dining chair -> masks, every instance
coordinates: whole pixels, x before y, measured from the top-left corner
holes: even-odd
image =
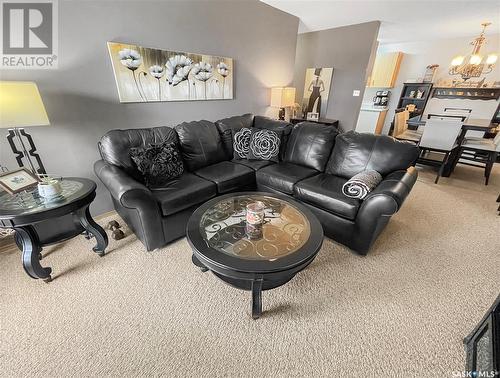
[[[445,107],[444,110],[444,114],[447,115],[453,115],[464,116],[466,117],[464,121],[468,120],[471,115],[472,111],[472,109],[468,108],[463,108]],[[468,138],[483,138],[485,134],[483,131],[468,130],[466,134],[467,139]]]
[[[442,176],[444,168],[449,161],[450,155],[453,150],[458,147],[457,142],[456,142],[462,127],[462,121],[456,118],[452,119],[440,117],[442,118],[431,118],[427,120],[419,145],[420,149],[420,156],[416,163],[427,165],[438,166],[439,168],[435,181],[436,185],[438,183],[440,176]],[[430,159],[424,156],[430,152],[444,154],[443,159],[441,160]]]
[[[394,122],[394,127],[392,135],[395,139],[402,140],[410,141],[416,143],[420,141],[423,132],[416,130],[408,130],[407,122],[409,118],[409,110],[403,110],[395,113]]]
[[[449,107],[445,107],[444,110],[445,113],[449,113],[463,115],[468,116],[472,113],[472,109],[468,108],[461,108]]]
[[[466,138],[460,147],[459,157],[454,165],[461,164],[485,169],[484,176],[485,174],[485,185],[488,185],[490,175],[494,164],[500,151],[500,133],[499,131],[493,139],[488,139],[484,138],[480,139],[474,138]]]

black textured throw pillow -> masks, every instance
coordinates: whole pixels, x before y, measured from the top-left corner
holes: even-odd
[[[130,148],[130,156],[144,180],[144,184],[150,188],[155,188],[163,186],[171,180],[178,177],[184,173],[184,166],[180,152],[175,143],[169,142],[165,142],[160,144],[151,144],[145,148]]]
[[[251,128],[242,128],[239,130],[232,130],[233,136],[233,159],[246,159],[249,151],[250,140],[251,132]]]
[[[281,132],[273,131],[265,129],[252,129],[251,132],[249,147],[247,158],[251,160],[267,160],[277,162],[279,161],[279,157],[281,140]]]

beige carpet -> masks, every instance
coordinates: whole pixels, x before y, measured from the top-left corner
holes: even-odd
[[[209,273],[202,273],[191,264],[189,246],[184,238],[154,253],[147,253],[133,235],[119,242],[112,241],[107,257],[101,258],[90,252],[91,242],[81,237],[44,251],[43,263],[54,268],[55,280],[48,284],[28,278],[21,267],[19,252],[10,251],[0,253],[1,308],[0,376],[165,376],[182,377],[220,376],[229,377],[324,377],[329,376],[448,377],[464,368],[463,337],[474,327],[497,296],[500,288],[500,218],[496,214],[496,198],[500,191],[500,167],[496,167],[490,186],[483,186],[481,170],[458,167],[453,179],[442,179],[439,185],[433,185],[433,171],[423,172],[404,207],[393,219],[368,256],[356,256],[344,247],[328,240],[314,263],[285,286],[264,293],[264,317],[254,322],[250,317],[250,294],[228,286]]]

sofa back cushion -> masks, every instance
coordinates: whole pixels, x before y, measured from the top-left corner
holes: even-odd
[[[282,137],[281,138],[280,156],[280,160],[284,160],[283,159],[285,152],[288,139],[293,127],[293,125],[288,122],[279,120],[275,120],[271,118],[262,116],[254,116],[254,128],[266,129],[274,131],[281,132]]]
[[[338,132],[334,127],[310,122],[302,122],[294,126],[288,140],[283,160],[287,162],[300,165],[318,170],[323,172],[330,156]]]
[[[222,142],[225,150],[229,159],[233,159],[233,137],[234,133],[244,128],[249,128],[253,126],[254,118],[253,114],[248,113],[240,116],[235,116],[222,119],[215,122],[221,136]]]
[[[400,141],[388,136],[370,134],[366,133],[358,133],[354,131],[349,131],[336,137],[335,145],[327,166],[326,172],[331,174],[349,179],[359,172],[366,170],[374,170],[385,176],[394,171],[407,169],[417,159],[419,151],[418,147],[411,143]]]
[[[200,120],[202,121],[185,122],[176,126],[175,129],[178,135],[184,161],[186,166],[189,171],[194,171],[209,165],[214,164],[227,159],[225,151],[223,147],[221,137],[215,124],[206,120]]]
[[[106,133],[101,139],[98,146],[102,159],[108,163],[119,167],[136,179],[142,178],[131,158],[130,151],[133,148],[146,148],[151,144],[159,144],[165,142],[178,143],[177,133],[172,128],[164,126],[164,127],[147,128],[139,129],[112,130]]]

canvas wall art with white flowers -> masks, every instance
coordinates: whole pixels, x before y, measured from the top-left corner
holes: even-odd
[[[124,43],[108,42],[108,46],[117,86],[120,102],[124,103],[133,102],[186,101],[194,100],[217,100],[233,98],[233,62],[232,58],[148,48]]]

